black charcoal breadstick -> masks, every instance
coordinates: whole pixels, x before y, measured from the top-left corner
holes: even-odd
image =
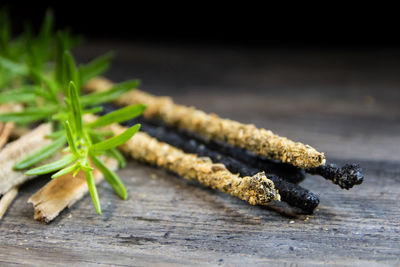
[[[363,173],[362,175],[362,170],[358,164],[353,163],[351,164],[346,164],[341,168],[334,164],[327,164],[323,166],[320,166],[316,168],[306,169],[307,173],[323,176],[326,179],[330,180],[344,189],[351,189],[354,185],[358,185],[362,183],[364,178]]]
[[[201,156],[205,156],[211,158],[212,161],[221,163],[225,165],[227,169],[234,173],[238,173],[243,176],[253,175],[261,171],[258,169],[249,167],[245,164],[231,157],[226,156],[212,150],[195,139],[191,139],[186,136],[182,135],[163,126],[155,126],[143,120],[135,120],[127,123],[128,125],[139,122],[141,123],[141,130],[161,141],[172,145],[179,148],[188,153],[194,153]],[[274,174],[266,173],[266,176],[273,181],[281,196],[281,200],[284,201],[290,205],[302,209],[306,214],[311,214],[318,205],[320,201],[316,195],[296,184],[290,183],[286,181]]]

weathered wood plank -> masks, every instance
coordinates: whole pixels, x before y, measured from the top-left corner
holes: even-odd
[[[20,189],[22,194],[15,202],[1,225],[2,230],[0,240],[8,240],[0,246],[0,259],[10,250],[19,251],[13,260],[21,263],[30,261],[34,254],[40,260],[59,262],[58,258],[68,261],[68,255],[78,255],[73,261],[82,261],[121,264],[129,264],[131,258],[137,258],[141,262],[202,263],[216,263],[222,258],[224,263],[267,262],[277,258],[277,262],[290,261],[309,263],[331,262],[344,263],[347,259],[361,264],[367,260],[381,263],[398,261],[399,225],[400,213],[397,205],[399,192],[400,172],[388,173],[381,172],[379,163],[366,162],[362,165],[372,166],[366,172],[367,179],[364,185],[351,191],[342,191],[316,177],[309,177],[303,185],[321,194],[321,206],[314,216],[285,217],[271,210],[250,206],[243,202],[197,185],[153,168],[130,163],[128,168],[119,173],[129,189],[130,198],[126,201],[119,200],[107,184],[101,184],[100,192],[104,213],[101,217],[95,215],[89,196],[48,226],[32,221],[32,210],[25,204],[29,196],[44,181],[34,181]],[[114,256],[99,255],[100,251],[106,251]]]
[[[77,265],[203,265],[286,264],[295,263],[308,266],[330,264],[353,266],[372,265],[400,265],[400,212],[398,205],[400,198],[400,120],[400,101],[398,69],[400,65],[398,52],[363,52],[351,53],[292,51],[293,52],[228,50],[220,48],[196,49],[182,49],[178,47],[124,46],[86,46],[80,53],[83,59],[110,47],[115,47],[120,56],[109,74],[115,80],[138,76],[144,81],[142,89],[158,94],[173,95],[177,102],[195,106],[210,112],[271,129],[282,135],[311,144],[327,154],[327,158],[340,164],[346,160],[360,162],[365,171],[365,182],[349,191],[345,191],[319,177],[310,176],[301,184],[321,196],[320,209],[312,216],[294,216],[289,212],[282,214],[275,211],[288,208],[280,204],[270,208],[254,207],[234,198],[187,181],[157,169],[130,161],[127,168],[118,172],[129,190],[129,198],[125,201],[120,200],[105,182],[98,187],[104,215],[96,216],[89,195],[61,215],[53,223],[46,225],[32,220],[33,212],[31,205],[26,203],[29,197],[50,179],[44,178],[31,181],[20,188],[20,194],[0,223],[0,265],[26,264]]]

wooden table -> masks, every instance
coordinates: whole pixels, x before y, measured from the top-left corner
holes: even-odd
[[[231,118],[270,129],[281,135],[310,144],[327,154],[328,160],[341,164],[345,162],[359,162],[365,171],[365,183],[349,191],[343,190],[320,177],[310,176],[301,184],[320,196],[321,204],[313,216],[297,215],[290,212],[277,212],[275,208],[251,206],[237,199],[184,180],[159,169],[141,165],[131,161],[126,169],[118,171],[129,191],[129,200],[121,201],[104,182],[98,187],[104,214],[98,217],[88,196],[47,225],[33,220],[33,208],[26,202],[30,195],[47,182],[48,178],[39,178],[24,185],[18,197],[0,223],[0,265],[28,264],[53,266],[58,265],[241,265],[253,264],[300,265],[310,266],[323,264],[350,265],[400,265],[400,164],[400,52],[392,50],[347,51],[343,50],[312,50],[206,47],[146,44],[90,43],[75,52],[83,62],[108,49],[117,50],[118,57],[107,76],[116,81],[138,77],[143,81],[141,88],[159,95],[171,95],[179,103],[190,105]]]

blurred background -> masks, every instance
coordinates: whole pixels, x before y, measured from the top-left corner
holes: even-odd
[[[395,18],[386,13],[384,19],[378,18],[377,13],[365,13],[360,9],[355,13],[347,9],[331,13],[322,7],[317,13],[310,9],[307,14],[295,7],[292,12],[274,7],[250,6],[236,6],[216,7],[192,3],[192,6],[159,6],[143,7],[134,3],[123,5],[106,3],[84,8],[79,5],[63,3],[58,4],[42,2],[21,8],[18,2],[2,2],[3,6],[9,9],[15,33],[20,32],[28,20],[38,28],[48,7],[54,11],[57,28],[69,27],[73,33],[83,35],[86,42],[74,51],[79,61],[85,62],[102,53],[112,50],[116,52],[116,58],[106,76],[116,81],[134,78],[142,79],[142,89],[158,95],[170,95],[179,103],[195,106],[209,112],[270,129],[284,136],[310,144],[325,152],[329,158],[367,160],[394,160],[400,158],[400,45]],[[354,15],[364,14],[363,19]]]

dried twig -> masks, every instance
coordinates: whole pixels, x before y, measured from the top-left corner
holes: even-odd
[[[68,207],[70,207],[84,196],[88,192],[88,188],[85,175],[81,170],[74,178],[71,173],[64,175],[53,180],[48,183],[28,199],[28,203],[32,203],[34,207],[34,219],[48,223],[58,216],[61,211]],[[116,170],[118,166],[118,161],[108,158],[104,160],[108,167],[113,170]],[[95,168],[94,175],[96,184],[103,180],[103,174]]]
[[[299,142],[294,142],[286,138],[274,134],[270,131],[263,129],[259,129],[252,125],[247,125],[228,119],[223,119],[214,114],[208,114],[200,110],[193,108],[175,104],[169,97],[157,97],[139,90],[133,90],[117,100],[116,103],[120,105],[137,104],[141,103],[147,105],[147,109],[144,113],[144,117],[159,118],[169,125],[183,128],[190,131],[197,132],[208,138],[227,142],[235,146],[244,148],[258,154],[303,168],[308,168],[317,167],[325,163],[325,158],[324,154],[317,151],[309,145],[305,145]],[[86,89],[92,91],[103,91],[108,89],[113,85],[110,81],[103,78],[95,78],[88,82]]]
[[[12,202],[14,200],[18,193],[18,189],[17,187],[13,187],[3,195],[0,201],[0,221]]]

